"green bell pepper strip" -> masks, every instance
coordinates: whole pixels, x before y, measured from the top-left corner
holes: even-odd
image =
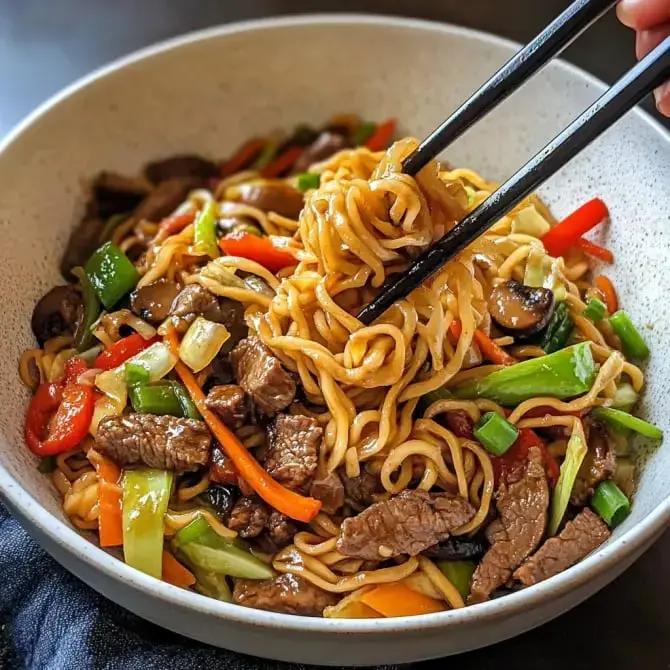
[[[115,304],[135,287],[140,278],[138,270],[123,252],[111,242],[107,242],[94,252],[88,260],[84,268],[87,276],[99,300],[106,309],[111,309]]]
[[[600,483],[597,487],[594,494],[591,499],[590,505],[595,512],[612,528],[620,524],[628,515],[630,511],[630,501],[612,480],[607,480]]]
[[[178,417],[183,417],[183,411],[182,405],[174,390],[173,385],[169,382],[159,382],[152,384],[135,384],[129,387],[129,397],[134,410],[137,412],[154,414],[159,415],[170,415]]]
[[[472,561],[461,561],[441,561],[437,562],[437,566],[445,576],[458,591],[463,598],[467,598],[470,592],[470,587],[472,576],[476,568],[476,563]]]
[[[663,437],[663,431],[655,426],[639,418],[619,409],[599,407],[592,411],[593,416],[616,428],[630,429],[650,439],[661,440]]]
[[[91,347],[94,339],[91,329],[93,325],[99,317],[101,310],[99,302],[94,289],[84,269],[80,267],[77,267],[72,270],[72,274],[78,278],[82,287],[83,309],[83,314],[77,326],[74,338],[75,347],[78,353],[82,353]]]
[[[506,406],[514,406],[530,398],[544,395],[561,399],[574,397],[587,392],[592,386],[596,376],[596,369],[589,342],[583,342],[542,357],[526,360],[493,373],[477,381],[464,384],[453,389],[454,395],[459,398],[488,398]]]
[[[226,602],[232,602],[232,594],[226,575],[209,572],[200,569],[194,566],[189,566],[196,579],[196,583],[194,587],[199,593],[218,600]]]
[[[123,497],[122,507],[123,511],[123,544],[125,563],[160,580],[162,571],[162,557],[164,533],[164,519],[167,509],[172,482],[172,472],[153,469],[125,470],[122,481]]]
[[[150,379],[150,372],[143,366],[135,363],[127,362],[124,368],[125,378],[127,386],[131,387],[138,384],[147,384]]]
[[[609,322],[612,328],[621,341],[622,347],[625,354],[632,358],[647,358],[650,352],[648,347],[642,336],[629,317],[623,310],[619,310],[609,318]]]
[[[579,435],[572,435],[568,443],[564,460],[561,466],[559,478],[552,495],[549,519],[548,531],[549,535],[555,535],[565,514],[576,478],[588,449]]]
[[[206,254],[215,259],[219,257],[219,250],[217,245],[216,228],[216,202],[212,200],[204,205],[202,210],[198,214],[194,224],[194,249],[196,253]]]
[[[546,354],[551,354],[565,347],[572,332],[574,327],[573,321],[570,316],[568,307],[565,302],[560,302],[555,309],[553,314],[548,324],[542,334],[538,345],[544,350]]]
[[[315,172],[305,172],[297,175],[297,185],[299,190],[303,193],[311,189],[315,189],[319,187],[320,181],[320,174]]]
[[[501,456],[508,451],[518,437],[519,433],[518,429],[504,418],[495,412],[487,412],[480,419],[475,426],[474,431],[474,436],[488,451],[497,456]]]
[[[174,381],[171,382],[175,394],[182,408],[182,416],[191,419],[201,420],[202,416],[201,415],[185,388],[181,383]]]
[[[361,146],[369,139],[376,129],[376,124],[368,121],[362,121],[350,136],[350,144],[354,147]]]
[[[606,305],[600,300],[596,298],[591,298],[588,302],[583,312],[584,317],[596,323],[606,317],[607,311]]]

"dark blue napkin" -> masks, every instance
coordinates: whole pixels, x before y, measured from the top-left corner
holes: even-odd
[[[0,668],[15,670],[81,670],[96,669],[145,670],[152,669],[207,670],[211,669],[260,670],[299,670],[308,667],[260,660],[228,652],[189,640],[152,624],[117,606],[94,591],[64,569],[44,552],[0,503]]]

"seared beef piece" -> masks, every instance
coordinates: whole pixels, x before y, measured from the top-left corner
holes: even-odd
[[[181,290],[174,300],[170,308],[169,315],[175,318],[177,330],[184,333],[197,316],[202,316],[208,320],[222,324],[229,330],[230,337],[222,346],[220,353],[225,355],[248,334],[248,329],[244,321],[244,307],[237,301],[225,298],[220,298],[199,284],[190,284]]]
[[[335,605],[339,599],[337,595],[329,593],[313,585],[306,579],[298,575],[287,573],[268,580],[257,580],[235,579],[233,594],[233,601],[237,604],[252,608],[288,614],[317,617],[321,616],[325,607]]]
[[[451,536],[446,540],[429,548],[422,553],[428,557],[438,560],[456,561],[463,560],[479,561],[486,552],[488,547],[488,543],[482,535],[478,534],[474,536]]]
[[[80,223],[71,231],[60,265],[60,272],[65,279],[71,281],[75,278],[71,271],[76,267],[84,266],[89,258],[96,249],[101,246],[101,238],[105,225],[105,220],[92,216],[84,216]]]
[[[278,550],[291,544],[294,536],[297,531],[297,527],[290,518],[276,511],[272,511],[268,520],[266,530],[267,537]]]
[[[163,322],[167,317],[173,303],[180,291],[180,287],[176,282],[170,281],[165,278],[161,279],[137,289],[130,295],[130,306],[133,313],[152,324],[157,325]]]
[[[210,467],[210,479],[215,482],[228,485],[236,484],[239,476],[237,471],[229,457],[224,454],[219,444],[215,442],[212,449]]]
[[[477,567],[473,576],[469,602],[474,603],[486,601],[496,589],[508,582],[517,566],[537,547],[544,533],[549,502],[549,490],[541,452],[535,446],[529,449],[528,460],[524,466],[510,474],[507,481],[502,482],[496,495],[496,504],[499,517],[490,524],[486,530],[486,534],[491,546]]]
[[[225,194],[227,199],[254,207],[266,212],[275,212],[280,215],[297,220],[304,203],[303,193],[282,179],[256,179],[241,184],[229,187]]]
[[[339,151],[347,147],[347,140],[343,135],[331,132],[325,131],[308,147],[298,159],[294,165],[293,172],[299,173],[307,171],[311,165],[325,160]]]
[[[157,184],[173,178],[196,178],[203,180],[218,176],[218,168],[216,164],[208,160],[196,155],[178,155],[165,159],[149,163],[145,168],[145,175],[152,183]]]
[[[102,171],[95,179],[92,186],[92,200],[89,204],[89,212],[104,220],[114,215],[129,213],[133,211],[147,195],[152,186],[142,178],[128,177],[117,173]]]
[[[223,422],[230,430],[235,430],[244,425],[249,413],[249,406],[246,395],[241,386],[231,385],[214,386],[207,395],[206,402],[207,408],[213,411]]]
[[[142,464],[151,467],[179,471],[191,471],[207,464],[210,452],[211,436],[204,421],[163,415],[134,413],[125,415],[109,417],[100,422],[96,440],[96,449],[108,455],[120,466]]]
[[[79,316],[82,310],[82,295],[78,286],[74,285],[55,286],[43,296],[36,304],[33,311],[31,321],[31,327],[40,346],[53,337],[74,333]]]
[[[158,222],[173,213],[176,209],[186,198],[191,190],[198,188],[201,184],[200,180],[192,178],[178,178],[164,181],[151,191],[133,212],[133,217],[139,220],[147,220],[153,222]]]
[[[238,500],[231,512],[228,521],[228,527],[232,530],[237,531],[240,537],[245,538],[254,538],[260,535],[268,523],[270,516],[269,510],[262,500],[256,497],[243,497]]]
[[[318,425],[315,419],[300,415],[290,415],[280,414],[268,428],[268,449],[264,464],[266,471],[277,481],[289,489],[303,493],[308,491],[318,464],[318,452],[322,440],[323,430]]]
[[[226,518],[231,511],[235,503],[238,493],[235,487],[218,484],[210,484],[207,490],[198,496],[201,501],[210,506],[222,517]]]
[[[611,534],[606,524],[588,508],[584,508],[573,520],[568,522],[558,536],[549,539],[514,572],[514,578],[520,581],[527,587],[549,578],[559,573],[580,561],[608,539]]]
[[[475,510],[467,500],[450,493],[429,493],[418,490],[406,490],[386,501],[375,503],[357,516],[343,520],[337,545],[338,551],[347,556],[369,560],[383,560],[405,554],[415,556],[435,544],[448,538],[451,532],[467,523],[475,515]]]
[[[290,405],[296,394],[296,382],[292,376],[258,337],[253,336],[243,339],[231,353],[231,360],[237,382],[247,393],[251,395],[256,406],[263,412],[269,416],[273,416]]]
[[[586,422],[588,451],[581,466],[571,494],[571,503],[582,507],[593,493],[596,486],[602,481],[611,478],[616,470],[616,457],[608,436],[603,426],[595,422]]]
[[[344,506],[345,493],[342,481],[336,472],[332,472],[323,479],[315,480],[312,484],[310,490],[310,496],[322,502],[322,511],[328,514],[334,514]]]
[[[369,473],[366,469],[361,469],[360,475],[352,478],[348,477],[343,473],[341,477],[345,492],[345,502],[353,509],[360,512],[371,505],[375,502],[374,495],[383,492],[383,488],[380,481],[379,477]]]

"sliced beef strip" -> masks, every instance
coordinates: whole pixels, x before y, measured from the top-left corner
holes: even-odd
[[[450,493],[429,493],[418,490],[406,490],[386,501],[373,504],[358,515],[344,520],[337,544],[338,551],[344,555],[367,560],[383,560],[405,554],[414,556],[448,537],[452,531],[462,526],[472,519],[476,511],[467,500]]]
[[[537,547],[544,533],[549,502],[549,489],[540,450],[534,447],[529,450],[528,459],[524,467],[510,474],[508,481],[502,482],[496,495],[496,505],[499,516],[487,527],[486,534],[491,546],[477,567],[473,576],[469,602],[474,603],[486,601],[496,589],[509,581],[515,568]]]
[[[92,200],[89,204],[89,212],[95,211],[95,215],[102,219],[106,219],[114,215],[132,212],[150,192],[151,186],[145,179],[134,177],[128,177],[114,172],[102,171],[95,179],[92,185]]]
[[[33,311],[31,321],[31,327],[40,346],[53,337],[74,333],[78,319],[83,309],[82,293],[78,286],[69,284],[55,287],[46,293],[36,304]]]
[[[133,313],[152,324],[157,325],[163,322],[167,317],[174,301],[181,290],[178,284],[165,278],[162,278],[158,280],[133,291],[130,297],[130,305]]]
[[[133,217],[139,220],[147,220],[153,222],[159,222],[174,212],[178,206],[183,203],[190,191],[201,186],[201,180],[189,177],[185,178],[174,178],[162,182],[146,196],[133,212]]]
[[[317,138],[303,153],[294,164],[293,171],[298,173],[307,171],[312,164],[323,161],[339,151],[347,147],[347,139],[341,134],[327,131],[323,131]]]
[[[263,501],[256,497],[243,497],[238,500],[231,512],[228,521],[228,527],[238,533],[240,537],[247,539],[258,537],[264,530],[270,518],[270,511]]]
[[[244,390],[238,385],[215,385],[208,393],[206,399],[206,404],[207,408],[213,411],[224,423],[230,430],[235,430],[241,427],[245,422],[249,414],[249,404]]]
[[[359,476],[350,478],[343,473],[341,479],[345,492],[345,502],[354,510],[359,512],[372,505],[375,501],[374,496],[382,492],[383,488],[379,478],[366,470],[362,469]]]
[[[234,585],[233,600],[236,604],[253,608],[288,614],[317,617],[322,616],[324,608],[336,604],[339,598],[334,594],[329,593],[313,585],[306,579],[300,576],[286,573],[269,580],[256,580],[236,579]]]
[[[71,232],[60,264],[60,271],[65,280],[72,281],[76,277],[71,273],[75,267],[84,266],[91,255],[101,244],[101,238],[105,225],[105,221],[97,216],[90,216],[86,215]]]
[[[514,578],[527,586],[534,585],[559,573],[580,561],[608,539],[611,534],[606,524],[588,508],[584,508],[573,520],[568,522],[558,536],[549,539],[514,572]]]
[[[602,481],[611,478],[616,470],[616,457],[604,427],[594,422],[586,422],[588,450],[574,484],[571,496],[571,503],[582,507],[593,493],[596,486]]]
[[[343,507],[345,498],[345,493],[342,481],[336,472],[332,472],[324,478],[316,480],[311,484],[310,492],[310,496],[322,502],[322,511],[328,514],[334,514]]]
[[[257,336],[242,339],[231,353],[231,360],[237,382],[253,399],[256,406],[268,416],[272,416],[289,406],[295,397],[296,389],[296,383],[293,377]]]
[[[322,441],[323,431],[315,419],[305,416],[280,414],[268,428],[268,448],[264,464],[266,471],[277,481],[292,490],[303,493],[307,492],[315,474],[318,463],[319,447]]]
[[[145,174],[148,180],[155,184],[158,184],[167,180],[175,178],[196,178],[203,180],[218,176],[218,166],[213,162],[196,155],[178,155],[169,158],[148,163],[145,168]]]
[[[156,468],[180,471],[191,471],[207,464],[210,453],[211,436],[204,421],[161,415],[135,413],[125,415],[109,417],[100,422],[96,440],[96,449],[108,455],[121,466],[140,464]]]

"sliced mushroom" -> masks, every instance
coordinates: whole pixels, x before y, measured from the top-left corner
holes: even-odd
[[[79,287],[75,285],[55,286],[39,300],[35,306],[31,320],[31,326],[37,340],[41,346],[49,339],[66,334],[72,334],[75,330],[77,321],[82,310],[82,296]]]
[[[132,293],[130,297],[131,310],[139,317],[155,325],[160,324],[168,317],[172,304],[182,288],[176,283],[163,278],[152,283],[139,288]]]
[[[491,316],[502,329],[510,332],[518,337],[525,337],[537,333],[545,327],[551,317],[554,307],[554,294],[550,289],[530,287],[515,280],[510,280],[496,286],[489,297],[488,305]]]
[[[291,218],[297,218],[304,204],[302,193],[287,182],[279,179],[255,179],[226,189],[225,199],[246,204],[265,211],[273,211],[283,216]]]

